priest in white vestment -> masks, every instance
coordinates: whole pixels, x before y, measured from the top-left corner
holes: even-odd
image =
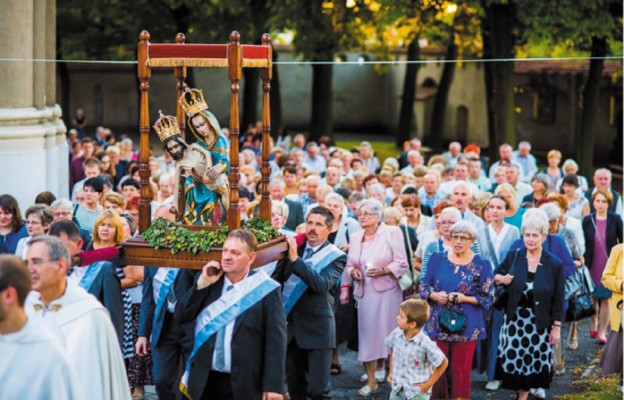
[[[45,323],[62,341],[78,376],[81,398],[92,400],[130,400],[130,391],[125,369],[117,337],[107,311],[94,297],[75,284],[67,281],[66,276],[70,260],[69,251],[66,245],[57,238],[49,236],[42,236],[32,239],[27,255],[27,260],[33,283],[33,291],[28,296],[25,307],[28,318]]]
[[[30,275],[22,261],[15,256],[3,255],[0,259],[0,360],[0,397],[4,400],[41,399],[60,400],[80,400],[78,380],[74,369],[60,340],[43,325],[28,319],[24,310],[25,299],[31,287]]]

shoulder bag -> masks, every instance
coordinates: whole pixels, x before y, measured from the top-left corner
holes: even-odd
[[[493,303],[492,306],[496,309],[501,310],[506,307],[509,295],[509,289],[508,285],[497,285],[495,290]],[[518,248],[515,252],[513,260],[508,274],[513,275],[516,260],[518,256],[519,250]]]
[[[412,288],[414,283],[409,262],[406,270],[398,279],[398,284],[402,291]],[[387,243],[390,249],[392,255],[394,254],[391,237],[390,238],[390,233],[387,229],[385,234]],[[409,237],[408,240],[409,242]]]
[[[575,292],[573,292],[568,300],[569,305],[566,314],[566,321],[579,321],[595,314],[595,308],[594,308],[592,295],[593,289],[593,283],[591,282],[591,278],[588,273],[589,272],[587,267],[578,268],[573,277],[579,276],[577,278],[581,285],[580,289]]]

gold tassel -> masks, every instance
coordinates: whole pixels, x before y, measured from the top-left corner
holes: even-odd
[[[204,58],[158,58],[154,59],[147,59],[147,65],[152,68],[157,67],[228,67],[228,60],[224,58],[223,59],[217,58],[218,59]]]
[[[242,61],[242,67],[253,68],[270,68],[271,64],[270,60],[266,59],[247,59],[243,58]]]

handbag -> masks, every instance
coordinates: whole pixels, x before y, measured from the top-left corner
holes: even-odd
[[[412,288],[414,283],[411,271],[411,269],[408,262],[408,267],[404,273],[398,278],[398,284],[402,291]],[[392,241],[390,237],[390,234],[387,229],[385,234],[386,240],[392,254],[393,254]]]
[[[495,309],[500,310],[504,309],[506,307],[509,295],[509,289],[508,285],[497,285],[495,291],[494,295],[494,299],[492,305]],[[508,274],[513,275],[515,264],[519,251],[519,249],[515,251],[514,257]]]
[[[590,282],[591,291],[593,292],[593,283],[591,282],[591,278],[589,274],[589,269],[587,266],[583,266],[576,269],[574,274],[571,275],[565,282],[564,300],[568,301],[576,294],[583,289],[584,282]]]
[[[566,321],[579,321],[595,314],[595,308],[594,308],[592,295],[593,289],[593,285],[590,278],[583,271],[578,271],[574,273],[581,275],[579,279],[581,280],[582,284],[580,290],[574,292],[569,300],[568,309],[566,313]]]
[[[465,329],[466,321],[466,317],[464,313],[460,311],[446,307],[441,313],[439,319],[439,325],[445,333],[454,334],[461,333]]]

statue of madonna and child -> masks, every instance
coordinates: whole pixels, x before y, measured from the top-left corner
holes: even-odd
[[[228,141],[222,133],[217,118],[210,112],[204,99],[202,90],[186,88],[180,98],[179,103],[187,116],[187,125],[196,139],[195,143],[189,145],[184,139],[175,117],[166,115],[159,111],[160,117],[155,123],[154,128],[163,144],[164,148],[176,162],[175,178],[176,185],[174,193],[179,193],[181,177],[184,177],[183,191],[185,200],[185,209],[181,211],[177,210],[177,202],[174,200],[174,207],[178,213],[182,212],[182,222],[191,225],[210,225],[215,226],[222,225],[227,216],[227,209],[229,205],[229,185],[227,177],[229,170],[229,150]]]

